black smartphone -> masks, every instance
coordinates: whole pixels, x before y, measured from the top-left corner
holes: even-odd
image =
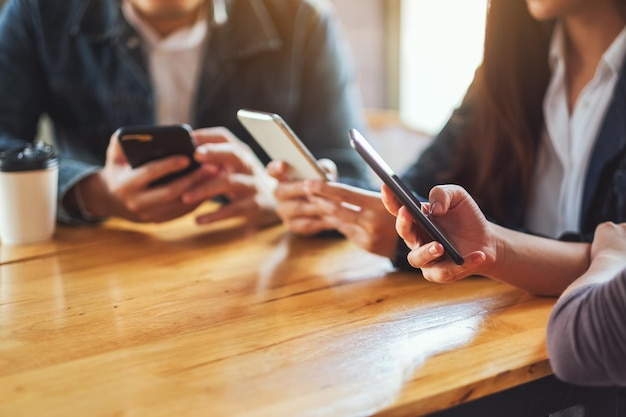
[[[428,216],[423,213],[421,209],[421,203],[404,183],[374,149],[356,129],[351,129],[349,132],[351,145],[359,154],[380,178],[392,191],[398,200],[407,208],[424,231],[434,240],[443,245],[445,254],[457,264],[462,265],[464,260],[459,252],[437,227]]]
[[[134,168],[155,160],[174,155],[184,155],[190,158],[190,164],[187,168],[165,176],[152,182],[150,186],[162,185],[181,177],[195,170],[200,166],[193,158],[195,147],[191,134],[191,127],[185,124],[175,125],[145,126],[131,126],[121,127],[117,132],[118,139],[128,162]]]

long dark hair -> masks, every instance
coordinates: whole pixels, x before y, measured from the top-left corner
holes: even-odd
[[[480,204],[490,211],[495,220],[502,220],[507,210],[511,190],[521,190],[520,201],[524,207],[528,203],[532,190],[532,182],[538,146],[543,126],[543,99],[550,77],[548,58],[550,38],[553,24],[540,23],[530,16],[524,0],[490,0],[486,24],[483,64],[477,71],[471,94],[474,109],[472,120],[460,142],[460,150],[452,168],[450,181],[463,184]]]

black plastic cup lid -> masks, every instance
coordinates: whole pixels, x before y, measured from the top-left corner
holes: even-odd
[[[48,169],[58,165],[58,157],[55,149],[53,146],[41,143],[34,145],[30,144],[20,147],[14,147],[4,150],[0,150],[0,172],[15,172]]]

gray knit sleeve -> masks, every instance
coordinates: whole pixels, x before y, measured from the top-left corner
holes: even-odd
[[[626,270],[622,270],[615,278],[606,283],[581,287],[559,300],[555,306],[549,321],[547,339],[548,349],[552,366],[556,376],[567,382],[583,385],[612,386],[626,386]]]

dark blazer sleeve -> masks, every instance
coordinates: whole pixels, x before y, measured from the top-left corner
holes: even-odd
[[[558,301],[551,315],[548,326],[547,341],[550,359],[555,375],[561,379],[574,384],[606,386],[626,386],[626,268],[612,280],[603,284],[585,286],[574,291]]]

